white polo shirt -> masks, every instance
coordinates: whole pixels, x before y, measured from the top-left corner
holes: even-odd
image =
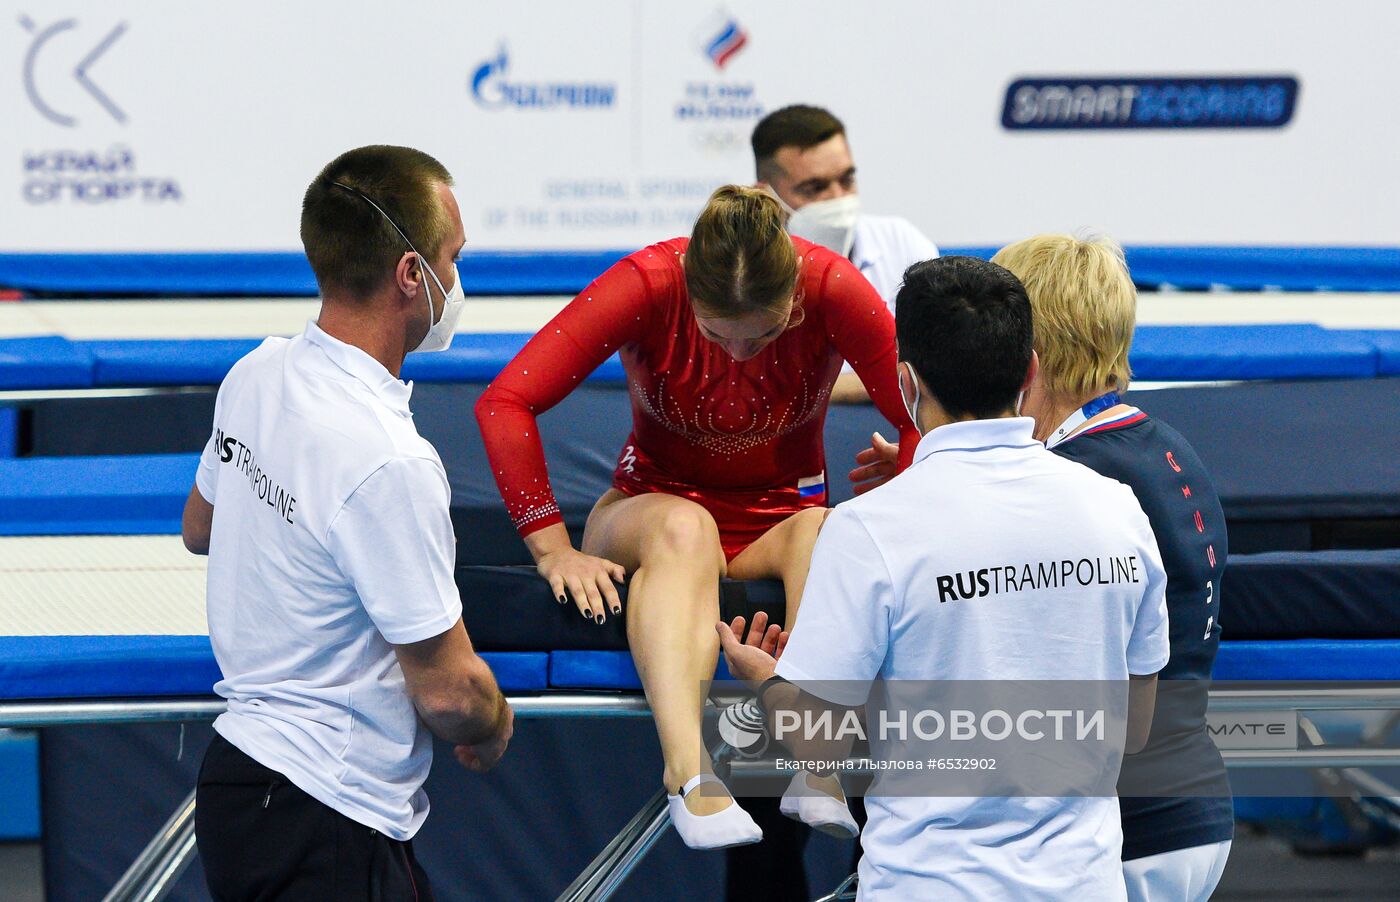
[[[211,641],[224,678],[213,688],[230,703],[214,728],[240,750],[345,816],[401,841],[413,837],[429,810],[422,787],[432,761],[431,739],[406,692],[404,677],[390,643],[408,644],[443,634],[461,618],[461,603],[453,578],[455,551],[446,474],[434,448],[417,433],[409,408],[410,388],[363,351],[329,336],[313,322],[295,339],[270,338],[234,366],[218,391],[212,435],[195,476],[198,490],[214,507],[208,566],[207,607]]]
[[[912,264],[939,257],[936,245],[906,219],[901,217],[862,214],[857,218],[851,256],[852,263],[864,274],[884,300],[892,314],[895,308],[896,296],[906,269]]]
[[[909,469],[883,487],[837,506],[819,533],[797,623],[776,672],[788,680],[1116,680],[1157,673],[1170,657],[1164,574],[1152,530],[1130,488],[1049,452],[1034,438],[1032,418],[952,423],[924,436]],[[868,797],[859,897],[866,900],[1125,899],[1120,857],[1122,838],[1117,798],[954,798]],[[972,591],[978,570],[1023,564],[1136,557],[1140,579],[1053,587],[1001,582],[986,593],[958,590],[957,574]],[[817,694],[844,695],[853,688],[842,684]],[[832,698],[833,702],[858,705],[864,698]]]
[[[850,256],[853,263],[878,292],[892,314],[895,310],[896,298],[905,270],[914,263],[936,258],[940,255],[934,243],[904,217],[861,214],[856,220],[855,235]],[[844,363],[842,373],[855,372],[849,363]]]

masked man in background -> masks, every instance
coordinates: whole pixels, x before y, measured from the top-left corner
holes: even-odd
[[[855,167],[842,122],[824,108],[793,104],[770,113],[759,122],[751,135],[758,185],[768,187],[790,213],[789,232],[822,245],[850,259],[881,295],[893,314],[902,275],[911,264],[939,256],[937,247],[906,218],[861,213]],[[839,403],[862,403],[870,399],[848,363],[832,390],[832,401]]]

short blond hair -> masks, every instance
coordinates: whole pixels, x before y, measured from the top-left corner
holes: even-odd
[[[1035,351],[1039,355],[1041,377],[1051,392],[1079,397],[1107,386],[1123,391],[1132,377],[1128,357],[1136,319],[1136,291],[1119,244],[1104,235],[1042,234],[1001,248],[991,261],[1013,272],[1025,286],[1032,306]]]

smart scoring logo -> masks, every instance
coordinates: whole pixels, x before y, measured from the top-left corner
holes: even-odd
[[[1001,124],[1008,130],[1071,130],[1217,128],[1284,128],[1292,119],[1299,91],[1299,81],[1291,76],[1198,76],[1166,78],[1132,77],[1045,77],[1017,79],[1006,88]]]
[[[509,55],[503,42],[495,57],[484,62],[475,69],[470,80],[470,91],[476,103],[485,108],[495,110],[509,109],[552,110],[560,109],[591,110],[612,108],[616,104],[617,85],[610,82],[536,82],[514,81],[507,78]]]

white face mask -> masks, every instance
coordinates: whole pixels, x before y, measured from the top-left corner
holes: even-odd
[[[914,391],[914,399],[912,404],[904,397],[902,383],[900,387],[901,399],[910,417],[922,437],[923,433],[918,417],[918,410],[921,398],[921,392],[919,386],[919,381],[910,364],[902,362],[898,365],[907,369]]]
[[[788,232],[828,248],[843,256],[848,256],[853,245],[856,221],[859,215],[859,194],[848,194],[837,198],[809,203],[794,212],[788,222]]]
[[[412,350],[416,352],[432,352],[445,350],[449,347],[460,315],[465,305],[465,298],[456,264],[453,264],[454,285],[451,292],[444,290],[440,281],[421,255],[419,255],[420,267],[430,275],[444,297],[444,302],[440,318],[433,322],[434,311],[431,292],[425,283],[423,287],[428,301],[430,320],[430,329],[419,344]]]

